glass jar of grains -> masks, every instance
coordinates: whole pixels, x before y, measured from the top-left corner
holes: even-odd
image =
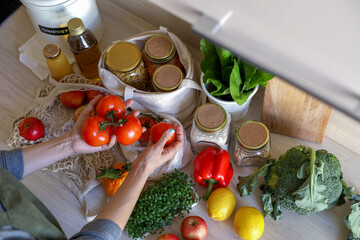
[[[152,86],[154,90],[154,91],[165,92],[169,92],[177,89],[181,83],[183,78],[183,74],[181,70],[176,66],[172,65],[164,65],[160,67],[155,71],[155,72],[152,79]]]
[[[228,150],[229,136],[231,120],[231,115],[226,112],[220,105],[213,103],[207,103],[202,105],[196,110],[191,130],[190,136],[192,148],[195,153],[197,153],[208,147],[212,146],[226,150]]]
[[[271,158],[271,154],[270,137],[269,132],[267,128],[263,123],[256,121],[249,120],[241,124],[238,128],[235,134],[236,138],[234,150],[234,157],[236,165],[240,166],[249,165],[261,165],[266,163]]]
[[[161,34],[150,37],[146,42],[143,51],[143,58],[149,74],[149,77],[151,80],[156,70],[156,69],[166,64],[174,65],[178,67],[183,73],[185,76],[185,70],[183,66],[180,61],[179,56],[172,40],[168,36]]]
[[[147,71],[144,63],[141,57],[141,52],[137,45],[129,42],[124,42],[115,43],[109,47],[106,53],[105,60],[105,64],[107,69],[120,79],[124,83],[133,87],[140,90],[146,91],[150,91],[150,84]]]

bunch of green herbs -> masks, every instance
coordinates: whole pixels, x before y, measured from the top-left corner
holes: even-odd
[[[200,49],[204,56],[204,58],[201,63],[201,69],[204,74],[203,79],[204,84],[208,85],[209,93],[214,96],[223,100],[234,101],[241,106],[246,101],[253,91],[256,86],[260,84],[264,87],[267,85],[267,81],[271,80],[274,76],[259,69],[236,57],[229,51],[223,48],[214,45],[203,38],[200,43]]]
[[[146,233],[152,234],[159,230],[163,230],[165,226],[171,225],[176,216],[183,214],[183,211],[189,212],[194,204],[199,201],[193,188],[194,184],[186,174],[177,170],[171,173],[167,173],[159,180],[142,192],[130,217],[124,229],[128,232],[128,235],[134,239],[143,238]]]
[[[271,215],[275,220],[279,220],[282,215],[281,208],[292,211],[302,215],[307,215],[319,212],[345,203],[345,198],[355,203],[351,207],[351,213],[344,218],[344,222],[350,231],[349,240],[352,239],[360,240],[360,196],[354,193],[354,187],[349,187],[343,179],[342,175],[340,162],[334,154],[329,153],[325,150],[315,150],[306,146],[298,146],[290,149],[279,157],[279,159],[275,159],[264,165],[251,175],[244,177],[239,175],[237,187],[241,196],[249,195],[259,183],[260,177],[264,177],[266,184],[260,187],[262,191],[261,198],[263,204],[265,216]]]

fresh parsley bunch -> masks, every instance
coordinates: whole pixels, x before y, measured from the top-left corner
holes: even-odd
[[[186,174],[177,170],[173,172],[164,174],[161,180],[155,183],[142,192],[132,213],[125,228],[129,236],[135,239],[143,238],[146,233],[152,234],[168,225],[171,225],[177,215],[182,215],[183,211],[189,212],[192,208],[193,204],[200,200],[195,196],[196,194],[193,188],[194,184]]]

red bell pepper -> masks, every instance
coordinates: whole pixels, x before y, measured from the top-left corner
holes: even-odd
[[[207,200],[212,190],[221,187],[227,187],[231,180],[233,173],[233,169],[232,165],[230,161],[230,157],[227,151],[222,149],[217,151],[215,148],[209,147],[200,152],[195,158],[193,163],[194,177],[196,182],[202,186],[207,187],[207,191],[203,199]]]

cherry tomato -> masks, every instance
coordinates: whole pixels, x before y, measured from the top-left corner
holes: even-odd
[[[44,125],[41,120],[35,117],[27,117],[21,121],[18,127],[19,132],[20,136],[24,137],[27,140],[34,141],[44,136],[45,132],[45,128]]]
[[[117,118],[122,118],[125,113],[125,107],[124,103],[120,97],[115,95],[106,95],[99,101],[96,107],[96,111],[97,115],[103,117],[107,119],[111,119],[111,114]]]
[[[146,128],[146,131],[142,133],[141,137],[140,138],[141,141],[149,141],[150,132],[150,128],[158,122],[153,118],[149,116],[141,116],[140,115],[139,120],[142,126]]]
[[[142,133],[142,127],[140,122],[136,117],[132,115],[127,115],[129,116],[125,116],[126,121],[127,122],[122,125],[124,126],[113,126],[112,131],[115,136],[116,134],[116,139],[120,144],[125,145],[129,145],[137,141],[140,137]]]
[[[86,92],[86,98],[88,102],[89,102],[97,96],[99,95],[104,96],[106,95],[100,91],[96,90],[89,90],[87,91]]]
[[[101,146],[105,144],[109,143],[111,134],[111,128],[109,125],[105,127],[100,127],[102,123],[106,122],[106,119],[102,117],[98,116],[94,116],[87,119],[86,119],[82,126],[81,130],[81,134],[82,138],[88,145],[93,146]]]
[[[71,91],[69,92],[61,93],[59,97],[60,99],[60,100],[65,107],[72,109],[76,109],[85,104],[85,92],[83,91]]]
[[[159,141],[163,133],[169,130],[169,129],[173,129],[175,130],[169,123],[165,122],[160,122],[151,127],[150,131],[150,135],[152,139],[153,142],[155,143]],[[175,137],[175,134],[173,134],[173,136],[166,142],[165,146],[169,145],[170,143],[174,141]]]

